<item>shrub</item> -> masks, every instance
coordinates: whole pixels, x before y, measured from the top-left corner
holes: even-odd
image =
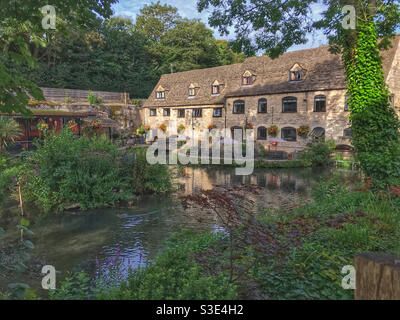
[[[21,173],[23,191],[27,202],[31,202],[44,212],[48,212],[52,210],[61,211],[71,206],[77,206],[84,210],[89,209],[114,205],[121,200],[127,199],[129,187],[128,180],[124,175],[119,159],[120,155],[114,144],[103,137],[91,139],[87,137],[75,138],[71,130],[65,129],[58,134],[46,135],[44,140],[43,145],[37,144],[37,151],[28,153],[24,167]]]
[[[152,193],[166,193],[173,190],[171,175],[167,166],[159,164],[151,165],[147,162],[146,155],[147,148],[135,148],[126,156],[126,175],[130,177],[131,186],[134,192],[139,194]]]
[[[329,164],[331,160],[330,156],[336,147],[333,141],[327,141],[327,142],[319,140],[315,140],[307,146],[300,158],[306,161],[308,161],[314,166],[321,166]]]
[[[22,131],[19,125],[14,119],[6,117],[0,117],[0,152],[2,151],[3,147],[7,147],[9,144],[14,142],[16,138],[18,138],[22,133]]]

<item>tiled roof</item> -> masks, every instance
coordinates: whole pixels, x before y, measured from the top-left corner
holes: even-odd
[[[340,56],[329,53],[329,46],[321,46],[321,47],[285,53],[275,60],[265,56],[248,58],[243,63],[224,66],[163,75],[149,97],[143,105],[145,107],[167,107],[223,104],[226,97],[238,97],[242,96],[324,90],[345,89],[344,67]],[[400,36],[397,36],[393,42],[393,48],[382,52],[383,64],[383,70],[387,76],[393,61],[396,50],[399,44]],[[294,82],[289,82],[289,70],[297,64],[307,71],[305,77],[302,81]],[[242,76],[247,70],[257,77],[252,86],[242,86]],[[212,95],[211,88],[215,80],[224,85],[220,95]],[[159,85],[167,89],[165,99],[157,101],[155,93]],[[193,82],[200,87],[196,96],[189,98],[188,91],[189,87]]]

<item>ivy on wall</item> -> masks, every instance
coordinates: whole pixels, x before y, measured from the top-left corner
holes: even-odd
[[[371,177],[376,187],[383,187],[400,183],[400,122],[390,103],[389,94],[385,81],[382,66],[382,60],[379,53],[377,32],[375,24],[372,20],[371,22],[357,24],[357,45],[350,50],[344,50],[343,58],[346,71],[347,88],[349,97],[348,102],[351,113],[350,118],[352,129],[352,140],[360,165],[366,176]]]

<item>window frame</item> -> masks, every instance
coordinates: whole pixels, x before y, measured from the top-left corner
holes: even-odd
[[[302,70],[295,70],[293,71],[289,71],[289,81],[291,82],[295,82],[302,81],[303,79],[303,74]],[[291,76],[294,75],[294,77]]]
[[[185,109],[178,109],[177,112],[177,118],[185,118],[186,116],[186,114]],[[183,111],[183,116],[179,114]]]
[[[318,113],[322,113],[326,112],[327,108],[327,99],[325,95],[316,95],[314,99],[314,112]],[[321,110],[317,110],[317,103],[324,101],[324,108]]]
[[[351,128],[345,128],[343,131],[343,137],[348,138],[352,138],[352,133]],[[350,132],[350,134],[347,133]]]
[[[222,116],[223,108],[214,108],[213,111],[213,118],[221,118]],[[216,110],[219,110],[220,112],[220,114],[218,115],[215,114]]]
[[[149,111],[150,111],[149,115],[150,117],[154,117],[157,116],[157,109],[155,108],[150,108]],[[153,113],[154,110],[154,115]]]
[[[212,85],[211,92],[212,95],[219,95],[220,93],[220,85]],[[217,92],[214,92],[214,88],[217,88]]]
[[[171,110],[168,108],[163,108],[163,117],[170,117],[171,114]]]
[[[161,100],[165,99],[165,91],[156,91],[156,98],[157,100]]]
[[[202,118],[202,110],[204,109],[200,108],[193,108],[192,111],[192,118]],[[196,111],[200,111],[200,114],[198,115],[197,116]]]
[[[267,100],[266,98],[262,98],[258,100],[257,113],[262,114],[266,114],[268,109],[267,108]],[[265,102],[265,111],[261,112],[260,109],[260,103],[263,103],[261,102]]]
[[[236,100],[233,102],[232,113],[235,114],[245,114],[245,101],[243,100]],[[235,107],[240,103],[243,107],[243,112],[235,112]]]
[[[194,88],[190,88],[189,87],[188,92],[189,97],[195,97],[196,95],[196,89]]]
[[[253,80],[253,76],[242,76],[242,85],[244,86],[248,86],[252,85],[254,81]]]
[[[268,132],[266,127],[262,126],[261,126],[257,128],[257,140],[266,141],[268,137]],[[260,130],[265,130],[265,137],[261,137],[260,132]]]
[[[292,127],[285,127],[281,129],[281,138],[287,142],[296,142],[297,140],[297,132],[296,128]],[[293,135],[293,139],[288,139],[284,133],[287,132],[288,128],[289,129],[294,133]]]
[[[298,105],[297,100],[299,100],[295,97],[290,96],[282,98],[282,113],[296,113],[299,111],[297,111],[298,109]],[[294,111],[285,111],[284,105],[285,107],[285,102],[286,102],[290,100],[295,101],[296,105],[296,110]]]

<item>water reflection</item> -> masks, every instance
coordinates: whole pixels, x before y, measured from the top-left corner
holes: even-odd
[[[208,190],[218,185],[256,184],[264,188],[259,196],[253,199],[259,208],[271,207],[283,210],[288,210],[310,199],[310,189],[316,186],[319,181],[332,176],[332,171],[327,169],[255,170],[251,176],[236,176],[234,169],[185,168],[183,176],[177,179],[179,187],[175,195],[159,197],[151,196],[140,199],[132,209],[111,209],[75,214],[67,213],[60,215],[52,215],[36,222],[32,227],[36,234],[34,240],[36,245],[35,254],[42,258],[46,263],[54,266],[61,273],[60,279],[68,271],[86,270],[91,273],[99,275],[100,268],[102,277],[116,276],[109,272],[119,263],[122,271],[116,278],[123,278],[126,274],[129,267],[135,268],[156,256],[172,233],[187,229],[198,231],[219,229],[214,217],[199,211],[197,218],[185,214],[181,207],[177,196],[183,194],[187,195],[202,189]],[[35,288],[40,288],[40,282],[30,284]],[[0,279],[0,288],[9,281],[2,283]]]

